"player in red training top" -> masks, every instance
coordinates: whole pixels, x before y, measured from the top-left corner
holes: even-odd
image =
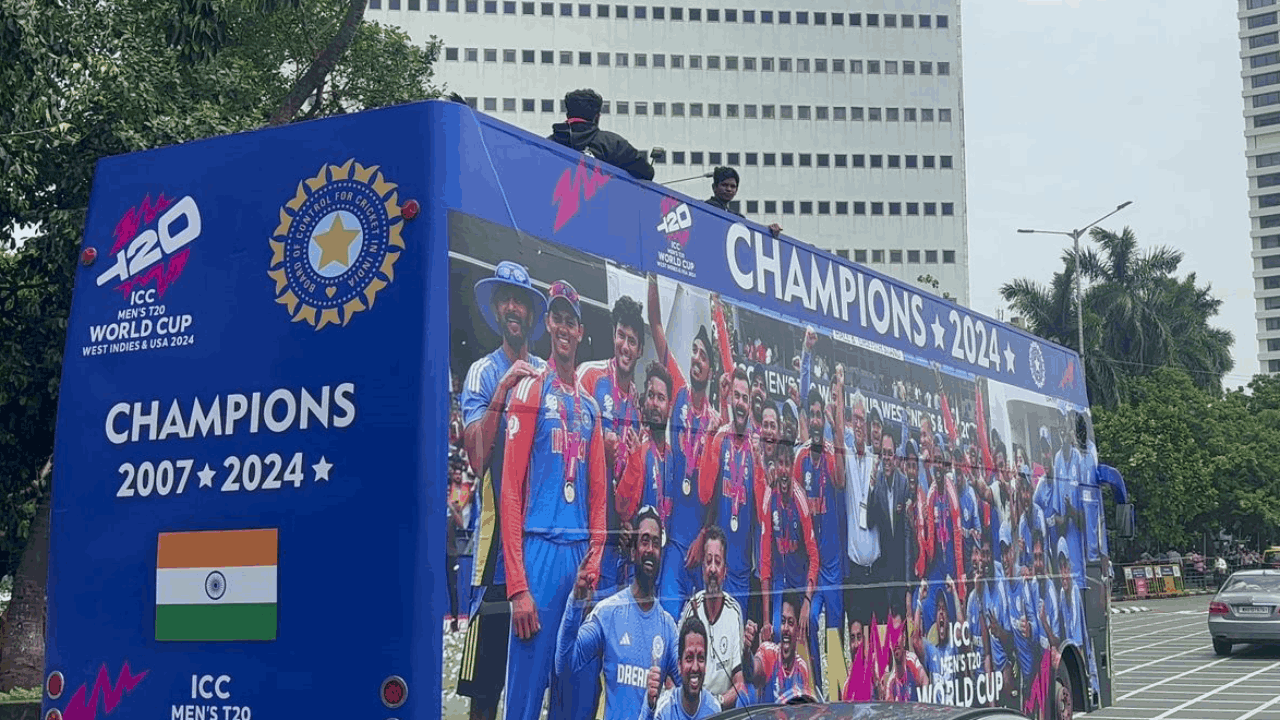
[[[520,693],[507,692],[505,720],[538,720],[552,672],[556,639],[556,621],[561,617],[582,562],[598,578],[600,553],[605,539],[606,516],[604,504],[606,489],[605,457],[599,410],[594,401],[578,387],[574,370],[576,352],[583,335],[578,293],[564,280],[552,284],[546,324],[551,343],[551,362],[546,370],[517,384],[509,404],[502,493],[502,534],[508,594],[512,604],[512,626],[505,687],[522,689]],[[542,619],[549,619],[550,627],[542,628]],[[552,707],[558,707],[559,698],[552,697]]]
[[[774,629],[782,626],[780,597],[787,591],[803,591],[803,603],[798,616],[798,639],[804,639],[808,631],[808,613],[818,577],[819,559],[812,521],[803,488],[792,480],[789,468],[779,464],[770,464],[765,470],[771,481],[771,488],[765,491],[761,521],[760,566],[763,595],[764,640],[775,641]]]
[[[673,502],[672,494],[675,489],[672,479],[671,449],[667,439],[667,428],[670,397],[671,377],[659,363],[651,362],[646,369],[641,414],[643,424],[638,441],[631,447],[617,491],[617,512],[620,517],[633,517],[641,506],[651,506],[658,512],[665,528],[669,519]]]
[[[762,703],[783,703],[802,694],[816,698],[808,665],[797,653],[798,619],[803,602],[801,593],[790,591],[783,594],[781,615],[782,619],[778,643],[762,642],[753,658],[745,658],[743,669],[744,681],[760,689],[758,701]],[[749,646],[754,639],[754,621],[748,621],[743,641]]]
[[[597,591],[598,599],[614,593],[628,583],[630,567],[625,549],[621,547],[623,520],[615,512],[616,503],[615,494],[630,448],[635,445],[640,429],[640,402],[635,385],[636,366],[645,346],[645,329],[641,304],[625,294],[617,299],[611,311],[613,326],[613,355],[611,359],[582,363],[577,372],[579,384],[600,408],[608,487],[607,511],[608,535],[602,558],[600,582]]]

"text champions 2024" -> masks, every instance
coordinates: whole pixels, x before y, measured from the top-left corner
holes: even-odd
[[[333,386],[325,385],[315,390],[282,388],[266,392],[228,393],[203,401],[198,397],[185,400],[174,399],[165,405],[159,400],[115,403],[106,413],[104,424],[106,438],[114,445],[158,440],[229,436],[240,430],[253,435],[260,432],[283,433],[294,429],[305,430],[313,428],[338,429],[349,427],[357,418],[356,385],[350,381]]]

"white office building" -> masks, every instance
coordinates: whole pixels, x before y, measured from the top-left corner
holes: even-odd
[[[1280,373],[1280,25],[1276,0],[1238,0],[1242,66],[1247,169],[1249,188],[1253,270],[1256,308],[1258,355],[1261,373]]]
[[[967,304],[969,288],[959,0],[750,0],[746,5],[719,0],[667,0],[668,4],[495,0],[370,0],[367,18],[400,26],[420,43],[436,34],[446,45],[437,67],[439,79],[485,112],[544,136],[564,115],[560,106],[565,91],[590,86],[608,101],[600,126],[620,133],[639,148],[664,147],[667,161],[658,165],[656,181],[666,183],[706,173],[718,165],[734,166],[742,176],[738,210],[763,224],[780,223],[784,233],[911,282],[926,274],[939,282],[938,289]],[[671,186],[701,199],[711,196],[711,179],[697,178]]]

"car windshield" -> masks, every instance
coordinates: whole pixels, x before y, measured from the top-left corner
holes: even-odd
[[[1220,591],[1224,593],[1249,592],[1258,593],[1280,593],[1280,575],[1244,575],[1231,577]]]
[[[1264,562],[1269,563],[1273,563],[1280,562],[1280,550],[1268,550],[1264,555]]]

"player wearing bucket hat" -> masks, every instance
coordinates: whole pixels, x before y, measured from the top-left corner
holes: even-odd
[[[462,386],[460,405],[463,417],[463,439],[468,462],[477,478],[476,491],[480,498],[480,530],[475,540],[475,569],[472,580],[477,607],[471,608],[467,646],[477,648],[460,667],[458,693],[472,699],[471,716],[480,720],[494,719],[503,688],[502,677],[482,670],[506,661],[510,614],[501,559],[501,506],[502,452],[495,452],[495,441],[503,432],[507,396],[520,380],[543,371],[547,362],[531,354],[530,343],[542,332],[547,300],[534,288],[526,267],[511,261],[501,261],[496,268],[493,276],[476,282],[475,295],[479,312],[503,341],[500,346],[471,365]]]
[[[518,331],[514,326],[517,322],[528,335],[526,341],[531,342],[540,338],[543,328],[543,320],[547,307],[547,299],[533,287],[528,271],[525,267],[512,261],[501,261],[496,268],[493,276],[478,281],[475,286],[476,300],[482,315],[491,328],[506,340],[509,332]],[[527,312],[520,318],[507,314],[504,305],[510,300],[524,298],[523,304]]]

